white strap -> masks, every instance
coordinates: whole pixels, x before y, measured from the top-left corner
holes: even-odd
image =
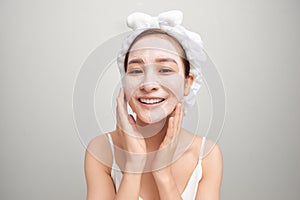
[[[199,159],[202,160],[204,152],[205,146],[206,137],[202,137],[202,142],[200,151],[199,155]]]

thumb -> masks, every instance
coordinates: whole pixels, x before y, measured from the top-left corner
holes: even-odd
[[[128,117],[130,124],[135,125],[136,123],[134,117],[130,114],[129,113]]]

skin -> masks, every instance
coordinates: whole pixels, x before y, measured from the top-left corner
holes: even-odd
[[[85,159],[85,172],[87,184],[87,200],[106,199],[137,199],[140,195],[144,200],[151,199],[180,199],[188,181],[197,164],[202,141],[202,137],[196,136],[181,127],[183,115],[182,97],[188,94],[194,78],[192,74],[184,78],[184,67],[180,57],[172,52],[180,53],[178,44],[167,36],[159,35],[147,35],[133,45],[133,51],[129,55],[127,74],[124,79],[125,87],[121,89],[117,101],[117,128],[111,134],[114,144],[120,149],[130,152],[124,155],[119,160],[116,151],[116,159],[121,168],[123,172],[123,177],[118,192],[116,192],[113,181],[110,175],[112,158],[109,144],[106,135],[101,135],[92,140],[87,149]],[[216,144],[212,151],[202,160],[202,169],[203,173],[197,191],[196,200],[220,200],[220,190],[222,175],[222,156],[219,148]],[[137,99],[141,96],[157,96],[165,98],[159,109],[155,107],[144,107]],[[172,160],[177,149],[187,141],[191,141],[189,147],[176,161]],[[145,137],[144,131],[143,127],[153,127],[160,127],[151,137]],[[131,153],[145,154],[160,151],[149,161],[147,156],[134,157]],[[136,114],[136,119],[127,113],[127,104],[126,100]],[[169,52],[150,49],[143,49],[150,46],[157,48],[163,46]],[[160,73],[166,71],[156,66],[160,66],[173,70],[166,75]],[[167,58],[176,62],[162,62],[156,58]],[[174,82],[169,81],[172,74],[179,86],[174,87]],[[133,70],[140,70],[138,75],[129,73]],[[160,168],[166,160],[171,164]],[[209,140],[205,143],[207,148],[212,144]],[[110,160],[108,164],[100,161],[104,159]],[[140,173],[131,173],[132,170]],[[148,167],[149,171],[144,170]]]
[[[125,91],[125,97],[129,100],[129,104],[138,116],[139,121],[137,123],[143,125],[148,124],[152,124],[166,118],[172,112],[179,101],[183,99],[184,93],[188,93],[188,90],[193,80],[193,75],[185,79],[184,74],[184,67],[180,55],[177,54],[177,49],[181,47],[175,45],[175,43],[165,39],[167,38],[157,35],[159,36],[149,36],[137,41],[132,47],[128,59],[127,72],[123,79],[123,83]],[[165,98],[166,100],[162,105],[154,107],[150,109],[144,108],[143,104],[139,104],[138,97],[156,97]],[[185,83],[186,81],[186,89],[184,92]]]

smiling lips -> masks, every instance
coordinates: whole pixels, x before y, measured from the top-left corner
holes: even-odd
[[[144,104],[148,104],[148,105],[150,104],[151,105],[160,103],[164,101],[166,99],[162,98],[138,98],[138,101]]]

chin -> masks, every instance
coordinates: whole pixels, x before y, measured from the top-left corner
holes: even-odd
[[[163,114],[165,115],[156,115],[154,116],[150,114],[146,115],[142,114],[137,114],[137,116],[139,119],[141,121],[146,124],[151,124],[159,122],[166,119],[167,115]]]
[[[173,107],[166,108],[162,107],[155,109],[150,110],[136,109],[132,110],[136,113],[137,118],[142,122],[146,124],[151,124],[159,122],[165,120],[172,112],[173,111],[175,106],[171,106]]]

